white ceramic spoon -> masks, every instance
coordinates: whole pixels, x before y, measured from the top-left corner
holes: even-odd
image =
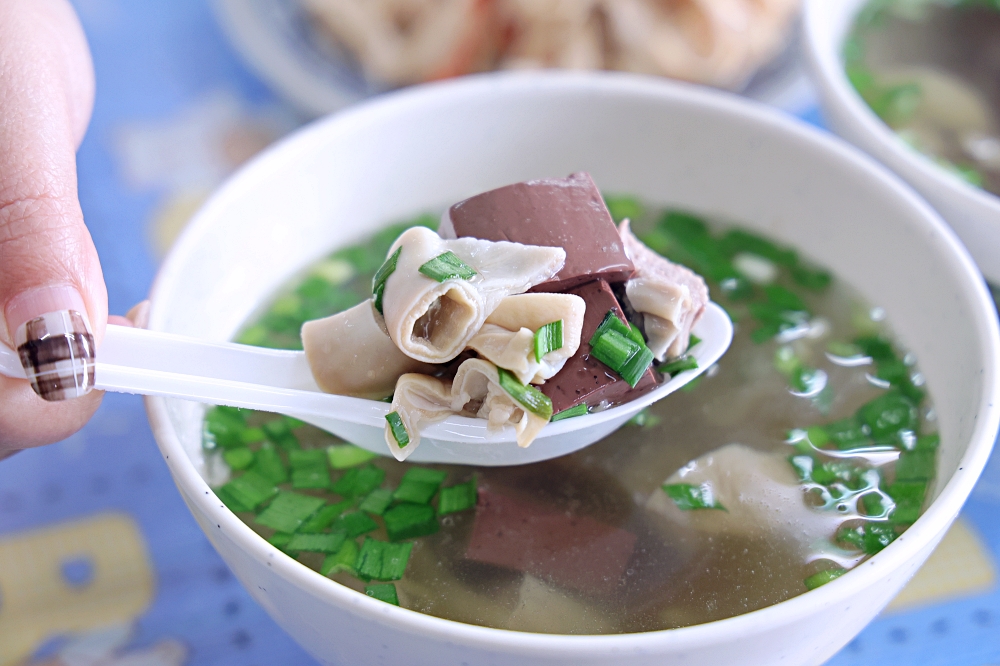
[[[383,432],[388,403],[322,393],[315,384],[304,353],[217,342],[140,329],[109,325],[97,355],[96,388],[108,391],[179,398],[210,404],[233,406],[290,415],[335,434],[351,443],[383,455],[389,455]],[[689,351],[700,367],[678,374],[653,391],[624,405],[547,425],[529,448],[517,447],[511,426],[494,435],[487,433],[486,420],[454,416],[424,429],[420,447],[409,457],[410,461],[495,466],[526,464],[568,454],[592,444],[617,429],[639,411],[685,385],[717,361],[730,346],[733,330],[729,316],[712,302],[693,332],[701,341]],[[16,353],[0,343],[0,374],[19,379],[25,376]]]

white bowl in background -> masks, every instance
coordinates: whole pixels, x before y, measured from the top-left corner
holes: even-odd
[[[146,401],[154,433],[184,499],[208,537],[251,594],[304,649],[328,664],[398,663],[410,666],[558,664],[820,664],[848,642],[886,605],[929,555],[961,508],[988,458],[998,426],[1000,340],[992,302],[969,255],[937,215],[904,184],[858,151],[797,121],[736,97],[691,86],[626,75],[549,73],[488,75],[409,89],[371,101],[310,125],[263,153],[226,183],[192,221],[163,264],[152,293],[150,328],[220,340],[228,339],[282,283],[336,246],[362,239],[379,226],[506,183],[585,170],[605,189],[738,221],[801,249],[885,308],[904,345],[917,354],[935,402],[942,438],[939,478],[930,508],[905,534],[858,569],[814,591],[742,616],[683,629],[611,636],[561,636],[503,631],[453,622],[382,603],[337,584],[289,558],[260,538],[219,502],[199,472],[201,408],[195,404],[148,397]]]
[[[847,79],[844,67],[843,46],[850,33],[856,16],[870,0],[805,0],[803,25],[805,48],[813,75],[819,88],[826,117],[836,133],[870,154],[901,176],[935,207],[960,237],[988,280],[1000,285],[1000,197],[971,185],[936,165],[933,160],[911,148],[871,110]]]

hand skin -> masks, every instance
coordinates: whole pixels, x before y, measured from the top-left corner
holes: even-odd
[[[15,330],[25,320],[43,313],[33,312],[22,295],[53,285],[71,286],[80,292],[98,346],[107,322],[107,294],[97,253],[84,221],[78,198],[75,152],[83,138],[92,112],[94,85],[93,65],[83,31],[68,0],[0,0],[0,340],[12,347]],[[81,428],[100,405],[102,393],[96,390],[81,398],[59,402],[46,402],[36,395],[25,380],[13,380],[0,375],[0,460],[16,451],[61,440]]]

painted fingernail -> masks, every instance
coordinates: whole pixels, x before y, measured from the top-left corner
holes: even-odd
[[[90,392],[95,385],[95,342],[85,316],[79,310],[57,310],[28,320],[17,329],[15,342],[22,365],[33,389],[39,396],[48,401],[59,401],[80,397]]]

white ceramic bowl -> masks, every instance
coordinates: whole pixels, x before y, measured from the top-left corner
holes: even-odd
[[[820,664],[851,639],[890,600],[928,556],[958,512],[987,460],[998,426],[1000,340],[991,301],[966,251],[931,209],[896,178],[852,148],[784,116],[729,95],[651,79],[605,74],[487,75],[417,88],[377,99],[313,124],[268,150],[229,181],[191,223],[163,265],[152,294],[151,328],[220,340],[229,338],[275,288],[337,244],[362,238],[380,225],[506,183],[587,169],[607,192],[632,192],[654,203],[670,204],[738,221],[797,246],[883,306],[903,341],[919,357],[939,415],[942,438],[940,477],[931,507],[903,536],[855,571],[815,591],[739,617],[684,629],[615,636],[561,636],[500,631],[448,621],[384,604],[336,584],[283,555],[244,525],[218,501],[199,473],[199,407],[153,397],[147,403],[154,432],[181,493],[200,525],[239,579],[285,630],[325,664],[613,664]]]
[[[807,55],[812,72],[820,90],[825,114],[835,132],[873,156],[901,176],[930,202],[959,235],[987,279],[1000,285],[1000,197],[970,185],[958,177],[937,166],[932,160],[906,145],[868,106],[849,82],[845,74],[842,50],[858,12],[867,4],[869,0],[806,0],[803,25]]]

